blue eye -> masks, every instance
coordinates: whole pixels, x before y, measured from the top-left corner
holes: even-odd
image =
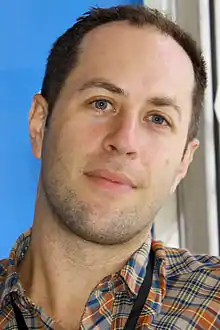
[[[94,102],[96,108],[101,110],[105,110],[108,106],[108,102],[105,100],[98,100]]]
[[[149,120],[153,122],[151,123],[157,124],[155,125],[166,126],[170,126],[169,122],[162,116],[160,115],[154,114],[156,115],[153,115],[149,116]]]
[[[101,99],[93,101],[90,103],[93,104],[97,110],[102,111],[106,111],[104,110],[108,109],[109,106],[112,107],[111,103],[108,101],[104,99]]]

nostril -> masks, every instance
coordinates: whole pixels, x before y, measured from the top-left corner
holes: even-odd
[[[116,151],[118,149],[113,145],[109,145],[108,148],[109,151]]]

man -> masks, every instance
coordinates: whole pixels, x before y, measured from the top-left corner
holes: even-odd
[[[42,161],[33,227],[18,239],[8,259],[1,261],[0,318],[0,329],[203,329],[220,329],[220,265],[218,257],[194,256],[184,249],[168,249],[159,242],[151,241],[151,227],[156,214],[186,174],[199,143],[196,137],[206,82],[205,61],[192,38],[158,11],[143,7],[121,6],[107,9],[93,9],[78,20],[76,24],[56,41],[49,56],[41,93],[34,96],[29,118],[31,142],[34,155]]]

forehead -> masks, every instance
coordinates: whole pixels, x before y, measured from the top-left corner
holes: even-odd
[[[133,26],[126,22],[115,22],[98,27],[91,31],[86,35],[81,43],[79,61],[77,67],[73,70],[72,75],[77,81],[96,78],[104,78],[109,80],[118,85],[126,90],[144,92],[152,93],[162,89],[164,93],[174,94],[169,96],[175,96],[182,93],[183,98],[192,94],[194,83],[194,76],[193,67],[190,59],[182,47],[173,39],[170,36],[163,34],[156,28],[151,26],[139,27]]]

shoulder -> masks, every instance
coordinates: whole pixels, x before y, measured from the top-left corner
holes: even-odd
[[[158,242],[156,252],[156,257],[161,276],[160,278],[161,292],[163,296],[163,302],[159,313],[154,321],[155,328],[164,329],[164,325],[168,325],[169,329],[173,326],[177,329],[193,329],[198,327],[200,329],[220,329],[219,324],[220,306],[219,308],[220,294],[220,258],[216,256],[204,255],[196,255],[191,253],[186,249],[180,249],[165,247]]]
[[[8,273],[9,259],[2,259],[4,260],[0,260],[0,300],[1,302],[1,298],[4,291],[6,278],[7,278]]]
[[[166,267],[167,276],[175,276],[189,273],[200,272],[198,273],[204,272],[211,275],[212,274],[220,278],[220,257],[203,254],[200,255],[196,254],[192,254],[186,249],[181,249],[165,247],[165,251]]]
[[[0,284],[2,283],[7,275],[8,265],[9,259],[3,259],[1,260],[0,261]]]

